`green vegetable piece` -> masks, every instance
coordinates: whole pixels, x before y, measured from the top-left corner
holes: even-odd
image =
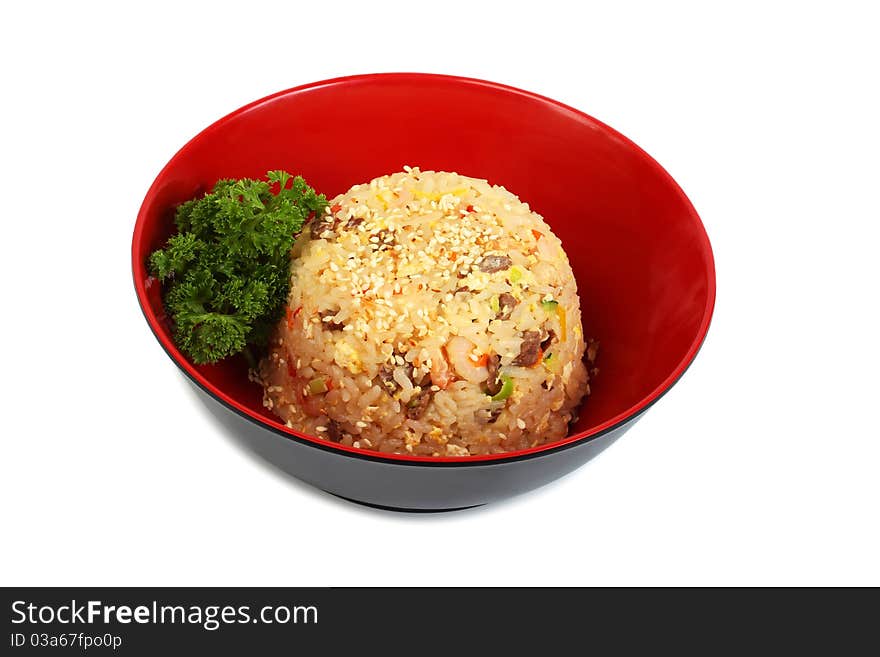
[[[329,389],[327,385],[326,379],[323,377],[318,377],[309,381],[307,386],[307,390],[309,395],[321,394],[326,393]]]
[[[498,393],[491,397],[492,402],[499,402],[504,401],[510,397],[514,390],[514,386],[513,379],[506,375],[501,375],[502,382],[502,386]]]
[[[163,282],[165,310],[173,322],[175,343],[197,364],[213,363],[242,351],[249,345],[263,346],[283,311],[289,290],[290,251],[296,237],[311,213],[319,214],[327,204],[325,197],[316,193],[302,178],[283,171],[269,171],[265,180],[220,180],[201,198],[187,201],[178,206],[175,217],[178,233],[170,238],[165,247],[150,254],[150,271]]]
[[[500,311],[500,303],[498,295],[490,297],[490,308],[493,313],[497,315]]]
[[[514,284],[518,282],[522,279],[523,275],[523,271],[517,266],[510,267],[509,279],[510,283]]]
[[[551,300],[547,301],[542,301],[541,306],[546,312],[551,313],[556,312],[559,302],[555,300]]]

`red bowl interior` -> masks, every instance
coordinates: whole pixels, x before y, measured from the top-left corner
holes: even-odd
[[[194,366],[174,347],[163,311],[159,286],[149,279],[144,260],[169,237],[175,205],[210,188],[219,177],[262,177],[269,169],[284,169],[304,175],[310,184],[329,197],[407,164],[425,169],[454,171],[505,186],[545,217],[563,243],[571,261],[581,297],[585,334],[601,341],[598,377],[567,442],[583,439],[618,424],[645,408],[675,382],[692,360],[707,331],[716,293],[711,246],[696,212],[675,182],[655,161],[619,133],[579,111],[540,96],[498,84],[456,77],[416,74],[383,74],[348,77],[299,87],[250,104],[211,125],[182,148],[162,170],[148,192],[138,215],[133,242],[133,272],[137,294],[150,326],[172,358],[201,386],[235,409],[291,435],[261,403],[261,390],[247,380],[245,363],[240,358],[212,366]],[[409,455],[388,459],[421,460]],[[557,444],[527,450],[543,451]]]

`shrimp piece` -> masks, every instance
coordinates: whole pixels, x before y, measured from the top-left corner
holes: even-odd
[[[479,384],[486,380],[489,375],[487,366],[488,358],[474,353],[476,346],[469,340],[461,336],[454,336],[447,343],[445,349],[451,364],[457,374],[462,378],[472,383]]]
[[[432,352],[430,358],[431,362],[430,371],[431,383],[444,391],[455,379],[454,374],[450,368],[445,353],[445,349],[439,349]]]

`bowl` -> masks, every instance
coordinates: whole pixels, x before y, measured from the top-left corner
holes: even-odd
[[[396,73],[352,76],[308,84],[274,94],[238,109],[206,128],[174,155],[149,188],[136,220],[131,250],[135,291],[147,323],[166,353],[202,394],[205,402],[244,443],[283,470],[332,494],[360,503],[401,510],[430,511],[468,508],[531,490],[573,471],[614,442],[679,379],[695,357],[708,329],[715,298],[714,264],[710,244],[699,217],[684,193],[660,165],[627,138],[587,114],[545,97],[497,83],[443,75]],[[175,347],[162,303],[160,285],[149,276],[145,260],[172,232],[175,205],[209,190],[218,178],[261,177],[272,168],[302,174],[313,187],[331,197],[371,178],[401,169],[406,164],[428,170],[449,170],[503,185],[544,216],[566,247],[578,285],[586,335],[600,340],[599,372],[568,436],[559,442],[499,455],[436,458],[377,453],[338,445],[289,429],[261,404],[261,388],[248,381],[246,361],[238,356],[210,366],[195,365]]]

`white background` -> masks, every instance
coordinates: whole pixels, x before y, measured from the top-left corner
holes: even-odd
[[[101,585],[880,584],[878,380],[878,146],[878,22],[867,11],[871,3],[738,3],[604,3],[544,2],[520,3],[243,3],[4,3],[0,18],[2,215],[0,259],[3,312],[0,584],[9,585]],[[706,344],[684,379],[617,444],[574,474],[537,492],[481,509],[447,515],[397,515],[347,504],[280,474],[242,450],[219,430],[149,332],[137,305],[130,278],[129,243],[138,206],[155,175],[177,149],[207,124],[252,99],[298,84],[345,74],[397,70],[453,73],[500,81],[557,98],[607,122],[642,145],[678,180],[701,214],[714,247],[718,274],[718,304]]]

